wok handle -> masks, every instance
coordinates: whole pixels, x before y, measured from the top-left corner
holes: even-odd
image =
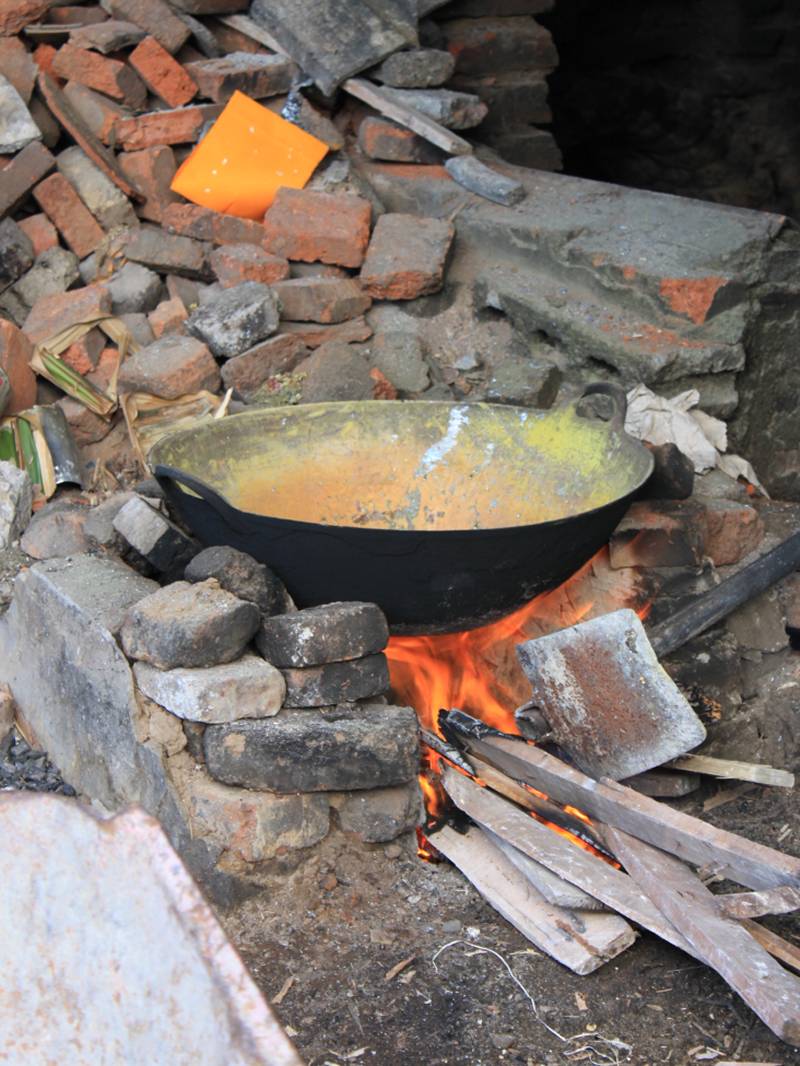
[[[218,493],[202,481],[187,473],[177,468],[160,464],[156,464],[153,470],[153,475],[166,493],[174,485],[184,486],[192,491],[211,507],[232,527],[245,533],[237,519],[237,511]]]
[[[588,396],[598,394],[608,396],[613,402],[613,413],[609,423],[615,428],[623,432],[627,405],[627,396],[625,391],[620,385],[610,382],[595,382],[587,385],[575,405]]]

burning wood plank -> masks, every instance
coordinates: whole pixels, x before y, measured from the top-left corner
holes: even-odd
[[[432,838],[436,848],[458,867],[492,906],[528,939],[539,948],[578,974],[584,975],[592,972],[622,952],[636,940],[636,934],[629,924],[615,915],[582,912],[576,913],[549,903],[486,834],[476,827],[471,827],[464,835],[445,825]]]
[[[502,736],[465,737],[467,749],[516,779],[527,783],[547,794],[553,801],[578,807],[591,817],[635,835],[640,839],[697,865],[716,862],[725,876],[749,888],[758,889],[792,885],[800,888],[800,860],[711,825],[667,806],[611,780],[596,781],[551,755],[514,738]]]
[[[793,1046],[800,1046],[800,981],[790,974],[756,941],[747,928],[720,913],[714,896],[682,862],[616,828],[606,827],[605,834],[607,841],[641,889],[648,895],[665,917],[691,943],[695,954],[717,971],[776,1035]]]
[[[603,904],[576,886],[571,884],[542,865],[524,854],[488,829],[484,830],[492,841],[542,895],[546,901],[560,907],[592,911],[607,911]]]
[[[720,778],[754,782],[760,784],[777,787],[793,788],[795,784],[795,775],[790,772],[761,764],[754,764],[712,757],[699,754],[689,754],[673,760],[668,764],[670,768],[697,774],[703,774]]]

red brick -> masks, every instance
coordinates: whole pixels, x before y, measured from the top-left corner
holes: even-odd
[[[113,144],[113,131],[116,123],[130,117],[130,111],[100,94],[77,82],[69,81],[64,88],[63,94],[88,131],[106,145]]]
[[[73,187],[62,174],[53,174],[36,186],[33,194],[38,203],[59,231],[72,251],[81,259],[93,252],[104,238],[104,232],[80,199]]]
[[[313,349],[332,341],[351,343],[358,343],[368,340],[372,335],[372,330],[363,316],[339,324],[325,325],[295,322],[280,322],[280,331],[302,341],[308,347]]]
[[[27,336],[12,323],[4,319],[0,319],[0,365],[8,377],[10,386],[10,395],[3,413],[7,415],[15,414],[32,406],[36,401],[36,378],[28,363],[33,353],[33,346]]]
[[[215,392],[219,390],[221,381],[218,365],[207,346],[193,337],[167,334],[152,344],[127,357],[122,366],[119,378],[120,392],[142,391],[167,399],[173,399],[203,389]]]
[[[296,278],[274,284],[274,290],[281,304],[281,318],[290,321],[337,323],[353,319],[367,310],[371,304],[371,299],[353,278]]]
[[[0,36],[12,36],[18,33],[27,25],[38,20],[47,12],[49,5],[48,0],[0,0]]]
[[[350,267],[359,267],[363,261],[369,239],[371,207],[367,200],[351,194],[334,194],[285,188],[280,188],[264,219],[264,247],[271,252],[289,259],[309,262],[318,261]]]
[[[101,391],[105,392],[109,389],[112,379],[117,372],[119,361],[119,350],[115,347],[106,347],[101,353],[96,368],[85,376],[88,381]]]
[[[210,241],[217,245],[250,244],[261,246],[264,240],[264,228],[260,222],[219,213],[198,205],[182,203],[172,203],[165,209],[163,220],[163,225],[168,231],[201,240]]]
[[[179,197],[169,188],[177,169],[173,150],[165,145],[132,152],[121,153],[117,159],[119,167],[132,184],[136,186],[145,198],[145,202],[137,209],[142,218],[158,222],[162,220],[164,212],[169,204],[178,202]]]
[[[26,48],[21,39],[14,37],[0,37],[0,73],[8,79],[26,103],[30,100],[34,88],[37,71],[37,67],[30,53]]]
[[[85,375],[90,373],[96,369],[106,341],[105,336],[99,328],[93,328],[83,337],[71,345],[61,354],[60,358],[79,374]]]
[[[368,117],[361,122],[358,132],[358,144],[362,151],[372,159],[395,162],[418,163],[437,163],[441,161],[442,153],[408,129],[382,118]]]
[[[61,330],[72,324],[85,321],[92,318],[101,318],[111,314],[111,298],[105,287],[93,285],[64,293],[58,293],[40,298],[33,306],[23,326],[23,331],[33,344],[39,344],[48,340]]]
[[[147,95],[145,86],[134,70],[125,63],[67,43],[60,48],[53,59],[52,69],[55,74],[65,79],[70,79],[102,93],[135,109],[144,106]]]
[[[148,320],[155,337],[159,338],[165,333],[181,332],[184,322],[189,315],[182,301],[178,298],[172,298],[158,304],[156,308],[148,314]]]
[[[196,142],[203,127],[206,123],[217,118],[221,112],[223,106],[214,104],[152,112],[136,116],[121,117],[116,123],[113,132],[113,138],[116,145],[126,150],[138,150],[150,147],[179,144],[191,144]]]
[[[227,102],[236,91],[240,91],[255,100],[286,93],[290,90],[296,67],[287,57],[277,55],[253,54],[241,52],[214,59],[207,59],[188,64],[187,70],[196,83],[201,94],[217,102]]]
[[[34,61],[40,71],[54,76],[52,65],[57,51],[53,45],[43,43],[38,45],[32,53]]]
[[[25,200],[33,188],[56,164],[55,158],[48,149],[38,142],[34,141],[14,156],[2,171],[2,181],[0,181],[0,219],[11,212]]]
[[[287,260],[271,254],[254,244],[240,243],[220,247],[209,256],[209,265],[223,288],[231,287],[246,281],[256,281],[268,284],[280,281],[289,277],[290,268]]]
[[[237,394],[246,400],[270,377],[293,370],[310,353],[301,339],[285,334],[281,334],[270,338],[266,341],[224,362],[221,369],[223,383],[226,388],[234,388]]]
[[[444,268],[455,231],[452,222],[433,218],[423,218],[405,214],[384,214],[377,220],[360,276],[365,289],[375,299],[411,299],[440,290],[443,284]]]
[[[262,46],[252,38],[241,32],[215,19],[210,28],[222,54],[227,54],[237,52],[247,52],[254,53],[262,51]]]
[[[100,23],[108,20],[108,15],[99,5],[84,5],[80,6],[70,5],[62,5],[49,8],[47,22],[62,25],[91,25]]]
[[[39,255],[44,251],[57,246],[59,243],[58,232],[44,213],[39,213],[28,217],[18,222],[19,226],[30,240],[33,246],[35,256]]]
[[[154,37],[171,54],[177,52],[190,36],[190,29],[172,10],[163,0],[106,0],[104,7],[114,19],[131,22],[138,26]]]
[[[150,91],[156,95],[170,107],[177,108],[188,103],[197,92],[197,85],[186,71],[154,37],[148,36],[129,54],[129,62]]]
[[[729,565],[736,563],[758,547],[764,537],[764,525],[756,510],[750,506],[724,499],[704,500],[705,514],[705,525],[704,548],[706,554],[716,566]]]
[[[65,397],[57,402],[57,406],[60,407],[72,432],[73,437],[78,445],[82,447],[88,444],[94,444],[106,437],[111,428],[111,423],[102,418],[71,397]]]

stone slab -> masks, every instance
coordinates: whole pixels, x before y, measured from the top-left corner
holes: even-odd
[[[282,670],[286,687],[285,706],[290,707],[320,707],[341,702],[359,700],[383,694],[389,687],[388,668],[384,654],[375,654],[345,662],[334,662],[321,665]]]
[[[263,621],[256,640],[259,651],[267,661],[278,667],[306,667],[355,659],[381,651],[386,645],[389,635],[386,619],[379,607],[374,604],[357,602],[340,602],[309,608],[290,614],[276,615]]]

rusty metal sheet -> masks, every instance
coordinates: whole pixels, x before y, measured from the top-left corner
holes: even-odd
[[[584,772],[595,778],[623,779],[653,768],[699,745],[705,738],[705,728],[673,681],[660,666],[639,618],[632,610],[622,609],[517,646],[518,658],[533,688],[532,702],[539,707],[552,728],[554,738]]]
[[[13,792],[0,796],[0,835],[14,844],[7,855],[0,887],[0,1063],[16,1066],[198,1066],[302,1066],[301,1060],[158,824],[137,807],[105,820],[77,802],[56,795]]]

